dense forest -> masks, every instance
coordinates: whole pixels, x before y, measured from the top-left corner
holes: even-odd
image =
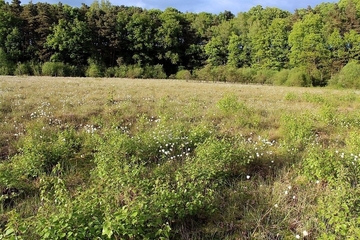
[[[95,1],[89,6],[74,7],[60,3],[56,4],[36,3],[21,4],[20,0],[14,0],[10,3],[0,0],[0,74],[31,75],[92,76],[120,77],[165,78],[165,77],[186,79],[195,78],[203,80],[269,83],[309,86],[324,86],[350,62],[360,60],[360,0],[341,0],[337,3],[323,3],[313,8],[299,9],[292,13],[276,8],[257,6],[248,11],[235,14],[227,10],[219,14],[182,12],[172,8],[162,10],[113,5],[108,1]]]

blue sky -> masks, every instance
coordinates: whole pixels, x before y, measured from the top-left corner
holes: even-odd
[[[159,0],[134,0],[130,1],[124,0],[109,0],[114,5],[136,6],[148,9],[154,8],[163,10],[168,7],[173,7],[183,12],[189,11],[190,12],[205,12],[218,13],[227,10],[235,14],[239,12],[246,11],[257,5],[261,5],[264,7],[276,7],[293,12],[296,9],[303,8],[307,8],[309,5],[313,7],[323,2],[337,2],[339,1],[306,0],[238,0]],[[56,3],[61,2],[75,7],[79,6],[83,3],[90,5],[94,0],[41,0],[41,2]],[[23,0],[22,3],[27,3],[27,0]],[[33,4],[37,2],[37,0],[33,0]]]

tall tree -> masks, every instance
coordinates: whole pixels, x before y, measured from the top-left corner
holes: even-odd
[[[232,34],[234,30],[232,21],[225,21],[220,24],[221,25],[215,26],[213,28],[213,36],[210,40],[206,45],[205,47],[205,51],[208,57],[207,62],[213,66],[224,65],[227,63],[228,59],[228,46],[231,34]]]
[[[323,83],[324,77],[327,73],[328,69],[327,66],[330,53],[327,47],[325,38],[322,31],[323,23],[320,15],[311,13],[307,15],[302,20],[294,24],[293,28],[289,36],[289,45],[291,46],[290,59],[290,64],[293,66],[298,66],[305,67],[307,71],[310,76],[320,75],[319,79],[313,79],[313,85],[321,85],[325,83]]]
[[[75,65],[82,65],[86,64],[88,58],[90,57],[91,41],[90,29],[86,23],[75,18],[72,22],[68,22],[62,19],[60,19],[58,24],[52,28],[52,33],[48,37],[46,42],[46,46],[56,51],[53,57],[55,61],[63,61]]]

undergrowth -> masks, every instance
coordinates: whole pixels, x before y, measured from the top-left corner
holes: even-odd
[[[126,80],[57,79],[22,80],[2,79],[1,101],[0,106],[2,150],[0,165],[1,206],[0,211],[0,239],[345,239],[356,239],[360,237],[359,176],[360,143],[357,134],[359,130],[358,114],[354,111],[359,105],[357,94],[331,90],[321,93],[316,89],[290,88],[210,84],[161,82],[154,81],[152,86]]]

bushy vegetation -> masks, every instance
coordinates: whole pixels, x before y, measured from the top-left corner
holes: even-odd
[[[356,92],[314,88],[272,87],[268,86],[149,80],[52,78],[50,82],[44,77],[24,77],[0,77],[2,88],[0,97],[0,190],[0,239],[238,239],[356,239],[360,236],[359,205],[360,158],[359,113],[353,110],[360,106],[360,98]],[[273,71],[255,75],[247,73],[254,77],[273,76]],[[147,72],[162,73],[148,68]]]
[[[359,89],[360,87],[360,64],[356,61],[351,61],[343,68],[342,68],[340,72],[331,78],[330,85],[331,86],[343,88],[352,88]]]

